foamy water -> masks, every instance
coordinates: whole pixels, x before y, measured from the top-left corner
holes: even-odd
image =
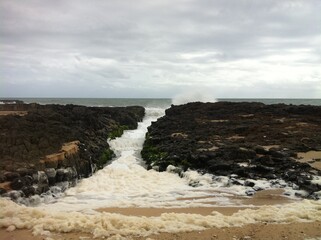
[[[17,228],[25,228],[32,229],[34,234],[50,236],[50,231],[59,232],[70,232],[89,233],[96,237],[125,236],[135,235],[136,236],[146,236],[163,232],[167,232],[172,233],[184,231],[202,230],[213,227],[221,227],[242,226],[248,224],[260,222],[277,223],[281,223],[321,221],[321,202],[304,200],[299,203],[288,204],[281,207],[273,206],[264,206],[258,209],[248,209],[237,212],[230,216],[226,216],[214,211],[211,215],[204,216],[197,214],[165,213],[158,217],[146,217],[126,216],[119,214],[105,213],[107,212],[91,214],[78,212],[72,212],[54,211],[53,209],[43,210],[20,206],[12,202],[0,198],[0,205],[1,209],[0,216],[0,227],[5,227],[11,231]]]
[[[34,233],[48,235],[48,231],[63,232],[76,231],[86,233],[92,233],[95,237],[121,235],[125,236],[132,235],[147,236],[154,233],[163,232],[174,232],[196,230],[200,230],[210,227],[238,226],[262,221],[273,222],[313,221],[321,220],[321,201],[312,201],[306,200],[280,206],[265,206],[258,209],[248,209],[240,211],[230,216],[225,216],[217,212],[207,216],[192,214],[165,213],[158,217],[138,217],[94,211],[98,208],[117,207],[154,207],[161,208],[225,206],[240,206],[244,203],[234,196],[245,196],[246,192],[253,188],[237,185],[231,185],[231,178],[207,174],[202,175],[195,171],[187,171],[181,177],[175,173],[175,167],[169,166],[166,172],[159,172],[152,170],[146,170],[140,156],[141,151],[146,131],[151,122],[164,115],[164,109],[156,108],[146,108],[146,116],[143,122],[139,123],[138,129],[125,132],[122,137],[108,142],[117,155],[113,162],[89,178],[81,180],[77,186],[67,190],[64,196],[48,203],[35,207],[20,206],[6,199],[0,199],[0,227],[7,227],[11,230],[17,228],[26,228],[33,229]],[[254,184],[263,189],[268,189],[276,187],[281,187],[290,194],[294,195],[294,190],[281,181],[277,183],[261,180]]]
[[[113,162],[89,178],[81,180],[76,187],[70,188],[65,192],[65,196],[48,204],[43,204],[40,208],[49,209],[47,208],[58,209],[65,211],[81,211],[107,207],[164,207],[168,208],[175,207],[192,207],[227,206],[235,205],[240,206],[240,201],[230,198],[233,196],[244,195],[253,188],[239,185],[232,185],[230,178],[222,176],[215,176],[208,174],[201,175],[196,171],[189,170],[182,174],[181,178],[175,171],[175,167],[170,165],[165,173],[146,169],[140,155],[146,132],[149,125],[158,118],[164,115],[164,109],[158,108],[147,108],[145,120],[139,124],[136,130],[125,131],[122,137],[109,141],[110,147],[113,149],[117,156]],[[272,187],[272,182],[261,180],[256,180],[256,185],[263,189],[268,189]],[[294,190],[285,187],[289,193]],[[286,182],[278,181],[285,186]]]

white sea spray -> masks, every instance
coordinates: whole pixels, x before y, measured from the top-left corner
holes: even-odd
[[[191,102],[198,102],[196,101],[203,102],[215,102],[217,101],[214,97],[212,93],[208,92],[208,90],[206,89],[194,89],[192,90],[183,92],[173,97],[172,102],[172,104],[177,105],[185,104]]]

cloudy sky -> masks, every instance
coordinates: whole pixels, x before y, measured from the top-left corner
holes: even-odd
[[[186,91],[197,91],[219,97],[314,98],[321,98],[321,0],[131,0],[0,0],[0,97],[171,97]]]

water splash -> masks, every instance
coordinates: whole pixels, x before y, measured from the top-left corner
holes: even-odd
[[[172,100],[172,104],[177,105],[185,104],[189,102],[215,102],[217,101],[212,94],[205,90],[193,90],[195,91],[190,91],[184,92],[175,96],[174,97]]]

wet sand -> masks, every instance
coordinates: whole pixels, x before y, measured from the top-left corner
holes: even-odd
[[[252,224],[241,227],[219,228],[213,228],[208,230],[197,232],[197,231],[186,233],[170,234],[164,233],[157,235],[150,236],[150,239],[159,240],[192,240],[196,239],[203,240],[212,240],[216,239],[223,240],[244,240],[249,239],[254,240],[277,240],[281,239],[298,240],[321,237],[321,222],[315,222],[313,223],[302,223],[280,224]],[[147,238],[134,238],[138,240],[146,239]]]
[[[119,214],[130,216],[139,216],[152,217],[159,216],[164,213],[182,213],[195,214],[199,214],[204,216],[209,215],[214,211],[216,211],[225,215],[229,216],[238,211],[246,209],[246,207],[196,207],[194,208],[108,208],[98,209],[99,212],[120,213]]]
[[[211,228],[203,231],[182,232],[176,233],[162,233],[145,237],[133,237],[118,238],[115,236],[108,238],[112,240],[120,239],[149,240],[153,239],[158,240],[170,240],[175,239],[179,240],[206,239],[282,239],[290,239],[297,240],[321,237],[321,222],[312,222],[308,223],[298,222],[287,224],[272,224],[265,223],[249,224],[242,227]],[[102,212],[118,213],[123,215],[132,216],[137,216],[150,217],[159,216],[164,213],[189,213],[194,214],[209,215],[214,211],[220,212],[221,214],[229,216],[248,207],[241,207],[235,206],[233,207],[206,207],[184,208],[107,208],[97,209],[97,211]],[[0,240],[17,240],[21,239],[30,240],[48,240],[52,239],[57,240],[59,239],[78,240],[92,239],[92,235],[89,234],[73,232],[69,233],[52,233],[48,236],[33,236],[30,230],[20,229],[10,232],[5,229],[0,229]],[[283,189],[275,189],[273,190],[267,190],[259,192],[254,196],[243,200],[248,204],[252,204],[251,208],[254,209],[265,204],[270,205],[280,205],[294,201],[282,195]],[[104,238],[95,238],[99,240]]]
[[[319,170],[321,170],[321,151],[308,151],[310,152],[302,153],[298,153],[299,162],[307,163],[311,165],[313,167]]]
[[[238,211],[246,209],[250,205],[252,209],[256,208],[263,205],[279,205],[294,202],[294,200],[287,197],[283,195],[284,190],[280,189],[271,189],[257,192],[253,197],[233,197],[234,199],[239,201],[242,205],[248,205],[246,206],[236,206],[226,207],[227,206],[218,207],[220,206],[206,207],[176,208],[105,208],[95,209],[100,212],[118,213],[124,215],[131,216],[143,216],[148,217],[159,216],[164,213],[180,213],[199,214],[204,216],[209,215],[214,211],[218,212],[224,215],[228,215],[229,216]],[[188,199],[184,198],[180,200],[186,200]],[[193,198],[190,198],[187,200],[193,200]]]
[[[264,223],[256,224],[251,224],[241,227],[217,228],[213,228],[203,231],[196,231],[180,233],[163,233],[156,235],[152,235],[148,237],[132,237],[124,238],[110,237],[111,240],[121,239],[122,240],[126,239],[141,240],[191,240],[211,240],[215,239],[226,240],[246,239],[259,240],[272,240],[287,239],[292,240],[317,239],[321,239],[321,222],[313,222],[311,223],[302,223],[280,224],[268,224]],[[18,230],[11,232],[9,232],[4,229],[0,229],[0,240],[43,240],[47,239],[62,240],[87,240],[92,239],[92,236],[88,234],[71,233],[53,234],[47,237],[45,236],[33,236],[30,230]],[[109,238],[94,238],[98,240]]]

